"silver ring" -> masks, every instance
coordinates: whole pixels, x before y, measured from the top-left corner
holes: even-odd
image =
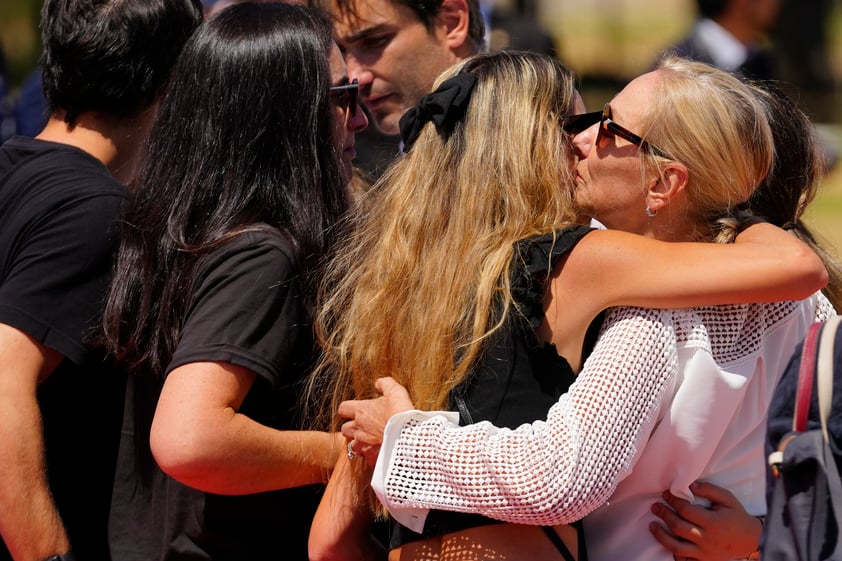
[[[353,451],[352,446],[353,441],[349,441],[347,444],[347,458],[350,459],[355,459],[357,456],[355,452]]]

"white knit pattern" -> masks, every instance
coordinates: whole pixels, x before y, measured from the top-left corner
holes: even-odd
[[[598,343],[570,391],[551,408],[546,420],[523,425],[514,430],[497,428],[487,422],[457,428],[440,416],[405,425],[396,444],[384,484],[389,506],[476,512],[508,522],[547,525],[568,523],[584,517],[609,499],[619,482],[628,474],[635,458],[669,404],[663,399],[680,381],[678,349],[693,346],[705,349],[720,363],[747,360],[757,351],[761,338],[797,309],[799,303],[785,302],[766,305],[734,305],[682,310],[619,308],[609,311]],[[825,299],[816,311],[817,320],[835,313]]]

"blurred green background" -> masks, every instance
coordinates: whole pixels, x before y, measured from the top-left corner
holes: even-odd
[[[560,59],[579,75],[587,104],[590,108],[599,107],[633,77],[649,69],[661,51],[681,38],[691,27],[695,14],[695,0],[490,0],[498,9],[514,11],[533,17],[553,36]],[[821,40],[824,60],[816,60],[816,54],[792,53],[788,65],[789,76],[782,76],[791,85],[790,93],[810,114],[831,146],[842,146],[842,107],[838,85],[842,76],[842,0],[782,0],[783,6],[781,21],[769,40],[780,50],[785,38],[794,48]],[[0,45],[4,51],[13,91],[36,65],[40,50],[37,24],[41,0],[0,0]],[[825,239],[839,256],[842,249],[842,164],[838,164],[824,179],[817,199],[807,213],[807,222]],[[803,76],[804,69],[818,65],[825,67],[820,84]]]

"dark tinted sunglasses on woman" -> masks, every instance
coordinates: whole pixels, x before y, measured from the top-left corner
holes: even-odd
[[[602,135],[615,136],[622,138],[633,144],[645,149],[650,149],[653,154],[662,157],[667,157],[660,149],[649,143],[641,137],[618,124],[613,120],[611,110],[610,104],[606,103],[601,111],[572,115],[567,117],[563,129],[570,134],[575,135],[585,130],[594,124],[599,122],[599,127],[596,140],[597,144]]]

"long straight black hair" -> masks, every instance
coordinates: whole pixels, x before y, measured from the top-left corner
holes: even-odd
[[[337,236],[336,228],[348,202],[331,136],[332,113],[329,107],[331,24],[317,10],[295,5],[243,3],[225,9],[201,25],[185,47],[174,68],[170,84],[149,137],[144,159],[124,217],[121,242],[103,320],[107,347],[132,368],[160,376],[169,361],[179,337],[191,285],[201,256],[238,234],[264,224],[280,229],[295,244],[310,283]]]

